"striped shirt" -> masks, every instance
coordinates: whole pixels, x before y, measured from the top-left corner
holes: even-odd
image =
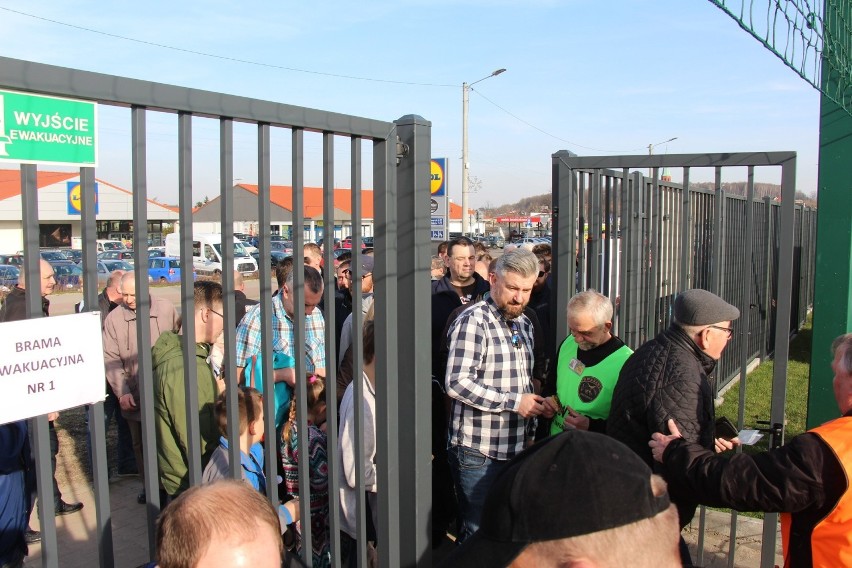
[[[260,353],[261,345],[261,333],[260,304],[253,306],[247,310],[237,329],[236,340],[236,361],[238,367],[249,366],[251,356]],[[320,310],[316,308],[305,319],[305,338],[306,372],[311,373],[317,368],[325,368],[325,342],[324,319]],[[273,350],[283,352],[295,358],[297,354],[292,351],[291,346],[294,342],[294,322],[284,309],[280,294],[272,298],[273,323],[272,327],[273,335],[272,340]]]
[[[507,320],[490,297],[464,310],[452,324],[449,331],[449,354],[446,377],[446,390],[452,401],[450,432],[450,444],[468,447],[496,460],[508,460],[524,449],[525,420],[517,412],[523,394],[533,392],[532,381],[534,335],[532,322],[524,314],[514,320]]]

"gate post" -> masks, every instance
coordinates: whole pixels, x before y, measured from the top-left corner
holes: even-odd
[[[852,117],[823,94],[821,100],[818,210],[814,286],[814,316],[807,421],[807,427],[811,428],[839,415],[831,384],[832,376],[830,346],[834,338],[852,330],[852,236],[849,229],[852,218],[852,202],[849,198],[848,158],[852,150],[852,140],[847,136],[852,129]]]
[[[397,263],[397,302],[398,402],[394,405],[398,412],[398,473],[398,491],[397,518],[390,517],[390,531],[397,531],[398,560],[392,556],[388,565],[408,566],[431,566],[432,473],[431,468],[431,349],[428,344],[431,303],[429,270],[431,254],[430,231],[430,188],[431,123],[419,116],[407,115],[395,121],[400,142],[409,148],[399,161],[397,168],[397,240],[388,246],[396,245]]]

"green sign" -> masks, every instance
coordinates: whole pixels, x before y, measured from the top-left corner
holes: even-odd
[[[97,128],[97,103],[0,90],[0,161],[27,163],[84,166],[97,166],[96,132]]]

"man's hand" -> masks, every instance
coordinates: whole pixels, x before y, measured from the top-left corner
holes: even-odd
[[[569,427],[588,431],[590,423],[590,419],[586,416],[580,414],[569,408],[568,411],[564,417],[564,425]]]
[[[558,404],[554,401],[552,397],[545,397],[543,403],[543,408],[542,415],[546,418],[551,419],[558,411]]]
[[[47,414],[48,421],[51,422],[55,421],[59,416],[59,412],[52,412]]]
[[[668,427],[671,434],[667,436],[661,433],[652,433],[652,440],[647,444],[651,447],[653,458],[660,463],[663,463],[663,455],[668,445],[671,441],[682,437],[673,419],[668,419]]]
[[[133,394],[127,393],[129,394],[122,395],[119,399],[119,404],[121,409],[125,411],[130,411],[134,410],[137,406],[133,398]]]
[[[715,448],[715,453],[721,453],[732,449],[740,444],[739,438],[736,437],[730,440],[727,440],[723,438],[715,438],[714,442]]]
[[[532,416],[537,416],[542,414],[544,410],[543,404],[544,400],[541,396],[532,393],[522,394],[520,404],[518,410],[518,414],[524,418],[528,418]]]

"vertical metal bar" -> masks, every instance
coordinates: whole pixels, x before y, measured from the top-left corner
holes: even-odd
[[[649,269],[646,293],[647,308],[646,315],[646,337],[650,339],[656,335],[658,330],[661,299],[660,295],[659,276],[661,268],[661,262],[662,212],[662,203],[658,172],[656,167],[651,185],[651,196],[650,205],[652,209],[649,249],[651,253],[651,261]]]
[[[633,225],[630,203],[630,189],[629,168],[624,168],[621,173],[619,214],[616,218],[616,244],[618,252],[618,295],[620,299],[616,311],[616,319],[614,323],[615,334],[624,340],[627,335],[630,320],[627,305],[628,261],[630,257],[629,250],[629,235],[627,229]]]
[[[588,240],[586,230],[588,222],[586,199],[586,181],[588,174],[586,171],[575,170],[578,177],[577,182],[578,204],[578,239],[579,247],[578,256],[579,282],[577,291],[586,290],[589,286],[588,282],[587,265]]]
[[[374,279],[376,286],[383,292],[375,299],[375,313],[376,377],[388,378],[399,375],[397,310],[399,305],[397,256],[396,247],[398,242],[396,165],[398,137],[396,127],[387,140],[374,144],[374,208],[377,227]],[[383,566],[398,566],[400,557],[400,457],[397,437],[400,427],[398,416],[399,381],[387,380],[376,392],[376,452],[382,461],[382,466],[378,468],[378,514],[379,564]],[[424,174],[421,180],[415,180],[416,187],[422,188],[428,178],[421,163],[419,171]],[[421,148],[416,161],[428,160],[428,149]]]
[[[704,545],[706,529],[706,507],[702,504],[699,508],[699,526],[698,530],[697,553],[696,565],[700,566],[704,564],[704,555],[705,549]]]
[[[90,434],[94,492],[96,511],[96,521],[99,561],[100,567],[110,567],[114,565],[108,477],[109,473],[106,445],[106,427],[103,401],[88,405],[88,423]],[[98,306],[96,243],[95,186],[94,168],[87,168],[80,169],[82,245],[83,257],[82,264],[84,271],[84,305],[90,307],[89,311],[95,311]]]
[[[613,212],[613,203],[614,193],[613,186],[615,182],[613,176],[608,172],[604,182],[603,217],[603,222],[604,226],[602,240],[602,279],[601,292],[610,298],[612,270],[612,251],[611,246],[614,241],[611,233],[613,228],[612,218]]]
[[[137,300],[136,321],[138,358],[138,374],[140,386],[140,394],[145,482],[149,553],[152,559],[155,555],[155,522],[159,512],[159,498],[156,441],[154,422],[154,398],[152,366],[151,362],[150,301],[147,273],[147,159],[146,132],[146,108],[135,106],[131,110],[132,149],[131,156],[132,175],[135,273],[135,287]]]
[[[552,182],[553,240],[555,247],[553,256],[554,264],[552,269],[554,280],[555,297],[551,309],[551,320],[556,338],[567,337],[567,322],[565,316],[568,299],[575,293],[576,225],[574,213],[573,172],[566,162],[570,157],[568,152],[563,151],[552,155]]]
[[[431,509],[431,412],[430,397],[431,367],[430,350],[423,348],[421,338],[429,336],[429,320],[431,312],[430,284],[426,269],[430,262],[430,224],[429,189],[431,124],[421,117],[409,115],[396,121],[399,137],[410,150],[397,167],[397,220],[398,234],[396,254],[398,269],[398,305],[395,315],[398,359],[403,363],[405,371],[400,369],[399,376],[408,376],[406,380],[398,382],[397,429],[399,453],[399,471],[411,473],[399,477],[398,510],[406,512],[393,519],[389,525],[399,527],[399,538],[390,538],[397,541],[401,557],[395,559],[398,566],[431,565],[431,533],[428,529]]]
[[[271,255],[271,240],[270,236],[271,214],[270,200],[271,160],[270,124],[258,124],[257,135],[258,191],[258,224],[260,260],[259,273],[259,301],[260,307],[261,353],[271,354],[273,350],[273,333],[272,321],[273,315],[270,259]],[[275,417],[274,381],[263,381],[264,424],[266,432],[276,432]],[[274,443],[266,443],[264,448],[266,480],[277,479],[278,441]],[[278,483],[266,483],[267,497],[275,508],[279,507]],[[273,377],[272,357],[262,357],[262,377]],[[236,361],[238,366],[248,366],[251,361]]]
[[[50,444],[48,415],[41,415],[27,421],[28,427],[32,432],[33,450],[35,454],[40,527],[42,534],[42,565],[47,568],[54,568],[58,566],[58,549],[56,531]],[[27,319],[43,317],[41,298],[41,280],[39,244],[39,211],[38,204],[37,171],[35,165],[25,164],[20,166],[21,178],[22,219],[36,221],[23,223],[24,241],[24,270],[26,285],[25,299]]]
[[[628,294],[626,306],[630,317],[630,325],[627,336],[627,343],[633,349],[637,349],[644,341],[642,331],[641,301],[643,286],[643,263],[647,263],[647,257],[644,253],[644,238],[645,212],[643,208],[645,188],[644,183],[644,175],[640,172],[634,172],[630,190],[631,214],[630,225],[628,229],[630,244],[628,251],[629,274]]]
[[[772,398],[770,413],[771,424],[784,424],[784,409],[786,401],[786,381],[789,353],[789,319],[792,304],[790,286],[782,284],[791,282],[793,269],[793,231],[781,231],[777,299],[777,313],[775,333],[775,345]],[[781,221],[779,226],[794,227],[796,158],[792,157],[782,164],[782,186]],[[761,562],[761,568],[770,568],[774,565],[777,521],[778,513],[767,513],[764,518],[763,538]],[[770,440],[770,448],[775,441],[778,445],[783,444],[783,428],[779,440]]]
[[[763,284],[764,296],[762,315],[762,335],[760,344],[761,352],[760,356],[762,361],[766,360],[768,356],[772,306],[773,302],[772,293],[772,256],[773,226],[772,219],[773,215],[771,197],[767,195],[763,198],[765,209],[765,225],[763,259],[765,270],[764,280]]]
[[[296,361],[295,373],[296,381],[297,431],[305,433],[301,438],[303,444],[307,444],[308,423],[307,418],[306,351],[304,269],[304,223],[305,217],[304,194],[304,129],[293,129],[291,150],[292,156],[292,183],[294,240],[293,245],[293,286],[290,292],[293,298],[294,314],[294,334],[293,355]],[[302,521],[301,525],[302,537],[302,559],[307,563],[311,562],[312,535],[310,517],[310,486],[304,487],[300,485],[299,500]],[[300,479],[309,479],[308,460],[300,458],[299,469]]]
[[[725,193],[721,187],[721,167],[717,166],[715,170],[715,209],[713,239],[713,252],[711,289],[710,291],[720,296],[722,295],[722,255],[723,241],[722,236],[725,199]]]
[[[691,237],[692,221],[692,205],[691,192],[689,188],[690,167],[683,167],[683,176],[682,211],[680,230],[680,265],[679,286],[672,291],[675,295],[681,291],[692,288],[692,284],[690,280],[690,260],[692,256],[692,241]]]
[[[751,312],[750,307],[751,303],[750,294],[752,287],[753,273],[751,269],[753,250],[753,242],[752,233],[754,222],[753,200],[754,196],[754,166],[748,166],[747,182],[745,236],[745,249],[742,261],[742,267],[744,274],[740,271],[740,278],[744,277],[744,293],[742,294],[739,308],[741,316],[738,323],[741,349],[740,350],[740,359],[738,414],[737,426],[739,431],[744,428],[744,421],[746,397],[746,381],[748,369],[748,361],[750,352],[748,348],[750,333]],[[731,515],[728,560],[729,567],[733,568],[736,550],[737,512],[732,510]],[[737,445],[736,452],[741,453],[743,447]]]
[[[219,178],[220,186],[220,246],[222,261],[221,283],[223,287],[224,341],[224,357],[226,389],[226,411],[228,418],[227,425],[229,445],[228,450],[231,479],[242,479],[241,458],[239,423],[235,418],[239,416],[239,406],[237,396],[235,321],[234,269],[235,265],[233,225],[234,220],[233,207],[233,120],[229,118],[220,118]],[[187,419],[189,423],[198,421],[198,405],[187,409]],[[201,480],[200,455],[199,458],[198,478],[193,477],[194,469],[190,468],[190,485],[197,485]],[[190,453],[199,450],[202,446],[190,446]],[[193,388],[197,389],[197,383],[193,383]]]
[[[600,291],[601,289],[601,277],[600,273],[601,263],[601,227],[602,223],[601,214],[601,169],[595,169],[590,174],[590,209],[591,209],[588,244],[589,254],[589,261],[588,266],[591,273],[587,278],[588,287]]]
[[[326,272],[324,296],[326,309],[324,314],[325,320],[326,374],[326,400],[330,408],[334,408],[331,402],[339,400],[337,389],[337,365],[338,357],[335,332],[337,315],[335,306],[336,284],[334,269],[335,210],[334,195],[335,188],[334,173],[334,135],[326,131],[323,135],[323,221],[324,225],[323,238]],[[334,434],[327,436],[327,460],[329,487],[329,533],[331,557],[335,559],[340,557],[339,518],[339,491],[335,490],[339,479],[338,473],[340,465],[338,457],[338,413],[333,411],[327,413],[327,431]],[[354,138],[351,143],[360,145],[360,139]],[[355,381],[360,379],[360,375],[353,375]],[[300,487],[304,486],[305,481],[300,479]]]
[[[363,327],[362,294],[352,293],[352,313],[353,395],[355,436],[356,500],[356,540],[358,544],[356,552],[359,566],[366,566],[366,496],[363,476],[364,468],[364,441],[363,436],[364,426],[363,399],[364,401],[363,344]],[[362,274],[360,245],[361,241],[361,174],[360,170],[361,158],[361,147],[353,138],[352,145],[353,160],[357,157],[357,162],[353,162],[352,192],[351,197],[352,286],[355,293],[360,290],[355,283],[360,283]],[[374,223],[378,223],[379,219],[376,207],[379,201],[375,195],[386,190],[379,179],[374,179]],[[374,162],[381,154],[379,148],[374,144]],[[374,265],[374,286],[376,286],[378,267]],[[381,240],[382,230],[377,230],[376,238]],[[374,241],[374,245],[381,249],[382,245]],[[357,163],[358,172],[354,171]],[[374,356],[380,356],[377,351]]]

